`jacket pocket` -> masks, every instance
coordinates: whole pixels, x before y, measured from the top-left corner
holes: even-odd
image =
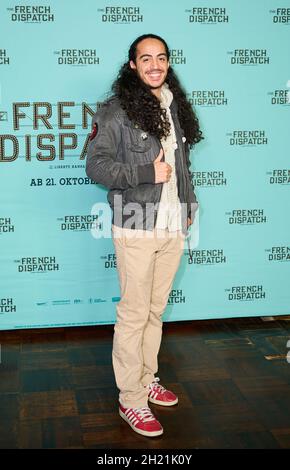
[[[150,184],[141,184],[135,187],[136,188],[131,188],[127,189],[124,193],[124,199],[126,203],[134,202],[143,205],[147,203],[155,203],[159,201],[160,186],[163,184]]]
[[[132,125],[126,125],[125,123],[124,128],[125,136],[126,148],[135,153],[144,153],[149,151],[152,145],[152,140],[150,135],[146,132],[139,128]]]

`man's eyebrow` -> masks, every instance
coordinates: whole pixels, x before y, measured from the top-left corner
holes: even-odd
[[[152,55],[148,54],[143,54],[138,58],[141,59],[145,57],[152,57]],[[156,55],[159,57],[160,56],[167,56],[167,54],[165,53],[160,53]]]

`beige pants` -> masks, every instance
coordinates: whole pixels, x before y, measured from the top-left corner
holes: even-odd
[[[181,231],[171,233],[165,230],[146,231],[122,228],[112,225],[112,232],[116,255],[121,295],[121,299],[117,306],[117,320],[114,330],[113,351],[112,355],[116,384],[120,391],[119,398],[121,404],[125,407],[142,407],[147,405],[147,397],[148,391],[144,387],[153,381],[158,368],[157,358],[160,346],[162,334],[162,315],[166,307],[175,275],[178,269],[183,251],[185,238]]]

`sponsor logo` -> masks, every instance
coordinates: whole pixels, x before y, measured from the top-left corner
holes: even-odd
[[[102,302],[106,302],[106,299],[96,298],[83,299],[79,298],[75,298],[71,299],[58,299],[47,301],[42,301],[36,302],[37,307],[52,306],[62,306],[67,305],[76,306],[86,304],[94,304]]]
[[[107,300],[100,298],[89,298],[88,300],[88,304],[92,304],[103,303],[107,301]]]

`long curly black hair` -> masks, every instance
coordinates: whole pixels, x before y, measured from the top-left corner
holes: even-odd
[[[129,60],[120,69],[117,77],[112,86],[112,92],[119,100],[122,107],[126,112],[130,120],[139,126],[145,131],[156,136],[160,140],[167,137],[170,131],[170,124],[166,115],[166,110],[161,108],[159,99],[151,92],[150,87],[141,80],[135,70],[131,68],[129,64],[131,60],[136,64],[136,52],[138,43],[144,39],[150,38],[157,39],[163,43],[165,48],[168,61],[170,57],[170,52],[167,43],[159,36],[152,34],[147,34],[138,37],[131,45],[129,51]],[[191,148],[203,138],[198,119],[191,105],[187,99],[186,94],[171,66],[169,66],[167,76],[165,80],[173,94],[178,108],[178,114],[180,125],[184,132],[188,144]]]

